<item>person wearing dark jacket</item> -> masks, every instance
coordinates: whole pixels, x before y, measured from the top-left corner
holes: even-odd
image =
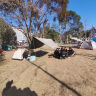
[[[66,58],[67,57],[67,53],[68,53],[66,48],[64,46],[63,48],[62,46],[61,51],[60,57],[62,58]]]
[[[68,56],[72,56],[75,55],[75,51],[70,47],[69,46],[68,55]]]
[[[60,49],[58,47],[54,52],[54,57],[58,58],[59,60],[60,58]]]

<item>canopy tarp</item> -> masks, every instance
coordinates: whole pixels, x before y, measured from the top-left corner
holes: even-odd
[[[31,45],[33,49],[38,48],[44,45],[46,45],[52,48],[53,49],[57,47],[57,43],[55,43],[52,39],[48,39],[44,38],[33,37],[32,44],[33,45]]]
[[[79,42],[82,42],[82,40],[75,37],[70,36],[71,39]]]

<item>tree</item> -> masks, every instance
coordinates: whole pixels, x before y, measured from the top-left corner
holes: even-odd
[[[6,44],[15,45],[16,43],[16,35],[12,28],[0,17],[0,37],[2,44]]]
[[[63,41],[68,43],[68,40],[70,40],[70,35],[77,36],[75,37],[80,37],[80,31],[81,33],[83,29],[83,25],[81,21],[80,22],[81,18],[80,15],[79,15],[75,12],[71,10],[67,11],[66,12],[65,17],[64,17],[61,19],[59,19],[59,23],[60,27],[59,26],[59,31],[60,37],[59,35],[61,44]]]
[[[65,22],[61,22],[61,23],[65,23],[63,24],[64,27],[62,28],[66,27],[67,25],[67,30],[64,34],[63,38],[65,38],[65,42],[67,38],[68,39],[70,40],[70,35],[74,36],[75,37],[81,38],[81,33],[83,30],[83,25],[81,21],[80,22],[81,19],[80,14],[79,16],[76,12],[72,11],[67,11],[66,17],[66,21]],[[63,39],[63,41],[64,41],[64,40]],[[65,24],[65,26],[64,25]]]
[[[80,22],[81,18],[80,15],[76,14],[76,12],[72,11],[68,11],[68,16],[66,18],[66,22],[67,22],[69,26],[69,30],[74,34],[72,35],[76,34],[75,35],[81,31],[83,30],[83,25],[81,21]]]
[[[68,2],[68,0],[5,0],[7,1],[0,4],[0,10],[2,14],[3,12],[3,16],[7,16],[4,18],[7,18],[8,22],[9,23],[17,26],[22,27],[22,28],[24,31],[24,33],[27,38],[28,42],[30,46],[29,46],[31,49],[32,33],[37,32],[39,32],[40,28],[40,26],[41,28],[43,23],[44,26],[42,27],[45,27],[45,21],[47,21],[47,15],[55,13],[57,14],[57,16],[59,19],[65,16],[67,6]]]
[[[85,31],[87,32],[83,31],[80,33],[81,37],[81,38],[85,38],[85,35],[86,35],[86,38],[90,37],[90,34],[92,30],[87,30]],[[85,33],[86,33],[86,34],[85,34]]]
[[[45,30],[44,34],[45,32],[44,36],[45,38],[52,39],[54,41],[58,41],[59,37],[59,33],[54,30],[47,27],[46,26]]]

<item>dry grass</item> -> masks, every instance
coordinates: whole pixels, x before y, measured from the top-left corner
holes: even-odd
[[[25,60],[21,61],[16,60],[12,60],[11,58],[14,52],[15,51],[9,51],[5,53],[6,62],[0,66],[0,94],[2,94],[3,89],[4,89],[7,82],[11,80],[13,80],[13,82],[12,86],[15,86],[18,90],[19,88],[23,89],[27,87],[31,90],[34,90],[37,94],[39,96],[96,96],[96,59],[95,61],[96,55],[96,50],[91,50],[75,49],[76,53],[76,55],[72,57],[65,59],[60,60],[53,58],[52,59],[48,58],[48,54],[50,54],[54,51],[49,49],[45,47],[43,49],[43,46],[40,50],[42,49],[44,51],[49,52],[49,53],[43,56],[39,57],[37,57],[37,59],[35,62],[31,63]],[[38,51],[37,49],[34,51]]]

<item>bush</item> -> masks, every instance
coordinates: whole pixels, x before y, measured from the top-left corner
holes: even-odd
[[[3,44],[15,45],[16,43],[17,37],[16,39],[16,34],[10,26],[0,17],[0,42]]]

